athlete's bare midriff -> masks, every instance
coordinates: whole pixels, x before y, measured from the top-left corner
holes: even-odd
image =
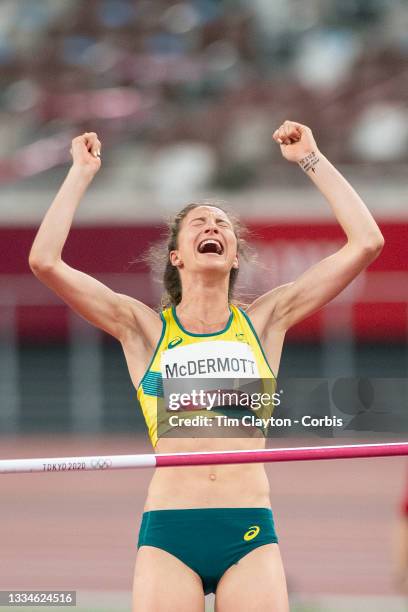
[[[270,507],[269,492],[269,485],[263,464],[236,464],[232,465],[222,465],[163,468],[157,468],[150,484],[144,510],[211,507]],[[154,451],[158,453],[220,451],[230,450],[245,450],[261,448],[265,448],[265,438],[223,438],[167,438],[159,440]]]

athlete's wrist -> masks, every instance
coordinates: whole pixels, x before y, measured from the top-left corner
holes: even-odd
[[[316,173],[316,168],[320,162],[321,158],[321,154],[318,149],[315,149],[306,154],[297,162],[301,169],[307,174],[312,173],[310,172]]]
[[[85,167],[74,164],[69,168],[68,176],[85,185],[89,185],[92,181],[95,175],[91,170]]]

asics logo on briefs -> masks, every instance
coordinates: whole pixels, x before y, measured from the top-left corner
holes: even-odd
[[[180,336],[176,336],[176,337],[172,339],[169,343],[167,348],[171,349],[180,344],[183,340]]]
[[[250,527],[249,528],[245,534],[244,533],[243,539],[246,541],[250,541],[256,537],[259,533],[260,531],[260,527],[256,525]]]

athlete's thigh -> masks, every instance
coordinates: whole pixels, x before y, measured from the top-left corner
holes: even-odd
[[[238,563],[230,567],[224,574],[217,585],[215,612],[264,612],[288,612],[289,608],[286,581],[282,561],[278,544],[268,544],[255,549],[240,559]]]
[[[201,579],[195,572],[173,555],[161,549],[149,546],[141,546],[138,551],[136,559],[133,586],[133,603],[132,612],[182,612],[204,612],[204,594]]]

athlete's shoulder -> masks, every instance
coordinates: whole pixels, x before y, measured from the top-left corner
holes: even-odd
[[[175,321],[173,306],[167,306],[163,308],[162,308],[160,312],[160,317],[164,323],[168,324],[174,321]]]
[[[230,310],[236,318],[237,317],[245,317],[246,313],[247,305],[239,303],[230,303],[229,306]]]
[[[169,306],[165,306],[160,310],[160,314],[164,316],[172,315],[173,313],[173,306],[171,305],[167,305]]]
[[[248,313],[248,305],[244,304],[230,304],[231,311],[236,319],[243,321],[246,321],[247,323],[251,323],[251,319]]]

